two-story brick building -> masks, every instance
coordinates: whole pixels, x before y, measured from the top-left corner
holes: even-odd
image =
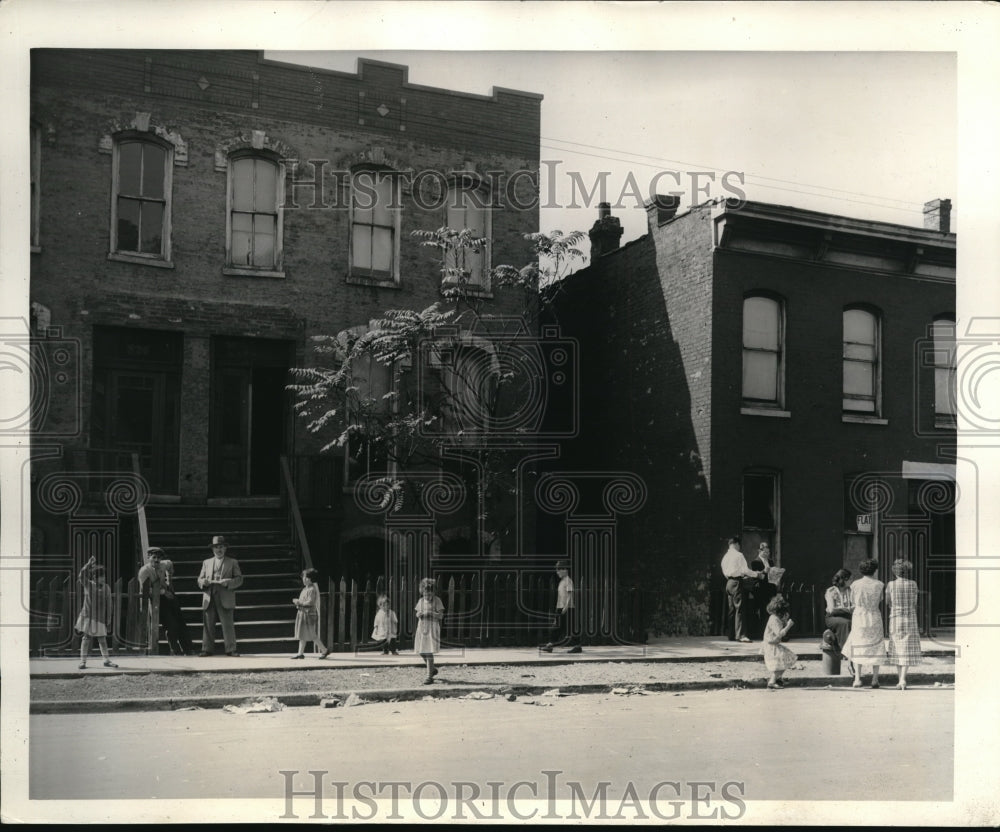
[[[766,540],[790,583],[814,585],[818,596],[838,567],[853,568],[865,555],[879,558],[884,573],[899,552],[915,560],[925,601],[922,613],[943,624],[954,609],[954,418],[955,235],[947,230],[948,200],[927,204],[927,229],[869,221],[762,203],[700,205],[679,216],[669,197],[648,204],[649,234],[618,248],[622,229],[605,205],[592,231],[592,262],[561,285],[557,310],[566,334],[580,338],[584,418],[574,456],[580,464],[631,468],[645,479],[650,497],[625,534],[619,569],[660,588],[665,619],[673,627],[695,629],[710,616],[718,627],[721,577],[718,566],[728,535],[740,535],[749,557]],[[709,616],[710,589],[716,598]]]
[[[83,489],[101,491],[100,472],[126,470],[133,453],[150,488],[150,513],[191,519],[184,506],[239,510],[254,518],[283,505],[282,457],[290,464],[317,565],[331,573],[347,568],[380,572],[385,531],[360,512],[345,487],[365,466],[343,450],[318,457],[331,435],[314,436],[293,416],[289,369],[314,363],[310,338],[360,328],[386,309],[423,309],[442,299],[440,266],[410,235],[415,229],[472,228],[489,241],[471,265],[471,285],[491,315],[519,315],[524,295],[489,285],[490,265],[523,265],[532,256],[522,234],[538,230],[537,184],[541,95],[497,88],[485,96],[412,85],[403,66],[362,59],[353,74],[269,61],[256,51],[41,50],[32,52],[32,228],[31,299],[36,332],[71,344],[75,361],[65,393],[47,397],[39,448],[52,436],[52,456],[36,455],[33,477],[39,489],[49,472],[91,475]],[[76,549],[64,505],[35,489],[33,543],[39,552],[64,553]],[[217,511],[198,526],[205,540],[224,518]],[[474,549],[479,543],[479,529],[450,530]],[[126,578],[135,567],[129,556],[119,566]],[[166,525],[158,543],[170,546]]]

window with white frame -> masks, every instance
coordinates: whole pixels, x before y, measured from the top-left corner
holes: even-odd
[[[450,361],[442,367],[442,382],[446,392],[442,410],[442,429],[449,434],[470,438],[488,432],[497,416],[495,411],[500,372],[499,360],[488,341],[461,346],[450,354]]]
[[[753,406],[780,408],[783,404],[784,389],[783,375],[784,310],[782,301],[772,296],[760,295],[749,295],[743,299],[743,343],[742,396],[744,403]]]
[[[170,253],[170,218],[173,147],[150,138],[126,135],[115,139],[113,150],[113,188],[111,242],[111,253],[155,260],[168,260]]]
[[[351,428],[345,447],[345,485],[369,473],[386,472],[388,465],[388,457],[384,425],[393,413],[394,403],[390,394],[394,389],[394,375],[392,366],[378,361],[371,353],[351,360],[351,378],[349,383],[346,408],[348,421]]]
[[[228,168],[227,263],[230,269],[271,272],[280,271],[282,247],[282,202],[280,190],[284,179],[281,164],[273,158],[254,154],[238,154],[230,158]]]
[[[934,365],[934,402],[935,422],[938,427],[951,427],[955,425],[957,392],[956,387],[956,321],[947,317],[940,317],[933,320],[932,327]]]
[[[40,220],[40,165],[41,143],[41,128],[36,124],[30,124],[30,245],[33,250],[37,250],[40,245],[40,236],[39,232]]]
[[[398,280],[399,192],[397,178],[390,171],[381,169],[354,170],[351,179],[351,276],[386,281]]]
[[[463,248],[450,254],[451,260],[448,266],[462,271],[468,287],[485,291],[489,290],[491,218],[489,191],[476,180],[469,177],[456,178],[450,185],[447,198],[447,226],[457,231],[468,230],[472,237],[486,240],[481,246]]]
[[[843,411],[878,416],[880,409],[880,318],[874,311],[860,308],[848,308],[843,311]]]

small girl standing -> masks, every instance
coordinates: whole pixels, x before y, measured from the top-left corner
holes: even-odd
[[[375,616],[373,627],[372,637],[381,648],[383,655],[387,655],[391,651],[393,655],[398,655],[397,647],[398,629],[398,619],[396,613],[390,609],[388,595],[382,594],[377,597],[378,610]]]
[[[782,676],[785,670],[794,667],[798,657],[792,650],[780,643],[795,623],[790,618],[790,608],[783,596],[777,595],[768,603],[766,610],[770,614],[763,635],[763,645],[761,650],[766,668],[772,673],[767,685],[770,690],[784,687]]]
[[[319,634],[320,624],[320,593],[317,585],[318,573],[316,569],[307,569],[300,574],[304,588],[297,599],[293,599],[293,603],[298,610],[295,623],[294,637],[298,640],[298,652],[292,659],[303,659],[307,641],[313,641],[315,648],[320,651],[320,659],[326,658],[331,651],[323,644]]]
[[[106,581],[105,567],[96,564],[96,557],[92,556],[80,571],[79,578],[83,594],[83,604],[75,626],[81,634],[80,659],[79,669],[85,669],[93,638],[97,638],[104,666],[114,668],[119,666],[110,660],[106,637],[111,626],[112,604],[111,590]]]
[[[434,653],[440,651],[440,638],[441,624],[444,614],[443,602],[435,595],[435,580],[428,578],[420,580],[419,588],[422,596],[415,606],[417,621],[414,643],[414,651],[424,659],[428,674],[423,684],[431,684],[438,671],[434,664]]]

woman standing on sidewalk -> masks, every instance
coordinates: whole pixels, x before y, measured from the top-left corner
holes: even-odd
[[[875,560],[864,560],[859,566],[862,577],[855,581],[851,587],[854,604],[850,634],[843,651],[853,663],[855,678],[852,687],[862,687],[861,674],[863,664],[872,666],[871,688],[875,689],[879,688],[879,665],[885,663],[886,657],[880,603],[884,584],[873,577],[879,567]]]
[[[294,632],[294,636],[298,641],[298,653],[291,659],[303,659],[306,645],[309,641],[313,641],[315,648],[320,652],[319,659],[325,659],[331,651],[326,648],[319,634],[320,626],[320,595],[317,583],[319,575],[316,569],[305,569],[301,574],[303,589],[297,599],[293,599],[293,603],[297,609]]]
[[[896,578],[886,586],[885,599],[890,611],[889,625],[888,664],[898,666],[898,678],[897,689],[905,690],[908,666],[918,664],[922,660],[916,611],[918,590],[916,582],[909,578],[913,568],[911,562],[899,558],[893,564],[892,569]]]

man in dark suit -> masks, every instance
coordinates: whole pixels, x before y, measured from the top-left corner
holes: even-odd
[[[203,591],[202,607],[203,613],[203,636],[201,656],[213,655],[215,644],[214,632],[217,618],[221,620],[226,654],[230,656],[238,656],[233,616],[235,607],[235,590],[243,584],[243,577],[237,560],[226,555],[227,547],[225,539],[222,535],[217,535],[212,538],[213,557],[204,561],[198,580],[198,585]]]

